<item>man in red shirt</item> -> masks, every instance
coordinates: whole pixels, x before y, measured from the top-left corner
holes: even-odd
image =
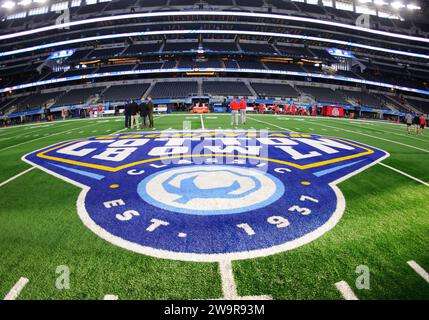
[[[423,135],[423,131],[427,123],[426,124],[426,119],[424,115],[422,114],[420,117],[419,121],[420,123],[419,134],[422,135]]]
[[[241,124],[245,124],[246,122],[246,114],[247,104],[243,97],[239,103],[240,111]]]
[[[235,121],[235,125],[238,126],[238,117],[240,106],[236,99],[234,98],[230,104],[231,112],[231,126],[233,126]]]
[[[265,114],[265,107],[264,103],[260,102],[262,103],[259,103],[259,113],[263,114],[264,112]]]
[[[291,114],[294,115],[296,114],[296,106],[294,102],[291,107]]]

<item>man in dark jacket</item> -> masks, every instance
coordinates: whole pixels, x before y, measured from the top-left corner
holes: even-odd
[[[132,130],[135,126],[136,129],[139,129],[139,114],[137,114],[138,108],[138,106],[134,99],[132,99],[132,101],[129,105],[129,109],[131,120],[131,128]]]
[[[147,122],[148,110],[147,103],[142,100],[142,101],[139,108],[140,109],[140,113],[142,120],[142,126],[143,128],[147,128],[148,124]]]
[[[149,124],[150,128],[153,128],[154,126],[154,119],[153,115],[154,107],[154,102],[153,104],[152,99],[149,95],[149,97],[147,97],[148,102],[147,103],[147,114],[149,118]]]
[[[130,128],[130,122],[131,118],[130,109],[130,104],[132,103],[127,103],[124,108],[125,122],[125,128]]]

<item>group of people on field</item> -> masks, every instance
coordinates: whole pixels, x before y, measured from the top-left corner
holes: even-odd
[[[420,116],[418,115],[412,116],[411,114],[407,114],[405,117],[405,121],[407,126],[407,130],[408,134],[414,133],[416,134],[423,135],[423,131],[427,123],[426,117],[422,114]],[[414,124],[414,129],[413,127]]]
[[[132,99],[131,102],[125,105],[125,112],[124,110],[125,118],[125,128],[137,129],[138,131],[140,128],[140,119],[142,119],[142,128],[148,128],[146,127],[153,128],[154,126],[154,119],[153,115],[154,109],[154,104],[151,97],[147,97],[147,101],[138,104],[135,99]]]
[[[236,125],[237,127],[239,123],[238,120],[240,114],[240,120],[241,124],[245,124],[246,122],[246,118],[247,102],[242,97],[240,101],[237,101],[237,98],[235,98],[231,101],[230,105],[231,113],[231,126]]]
[[[91,105],[89,108],[89,114],[90,118],[101,117],[103,117],[103,113],[104,109],[103,106],[100,105],[96,107]],[[95,113],[96,112],[98,113]]]

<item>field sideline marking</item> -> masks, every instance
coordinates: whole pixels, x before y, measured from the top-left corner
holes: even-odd
[[[103,299],[104,300],[117,300],[119,299],[117,295],[107,294],[106,294]]]
[[[335,283],[335,285],[338,291],[340,291],[340,292],[345,300],[359,300],[351,288],[346,281],[342,281]]]
[[[28,169],[27,169],[24,171],[4,181],[0,183],[0,187],[1,187],[12,181],[25,174],[31,171],[37,167],[32,167]]]
[[[336,129],[351,133],[358,134],[381,140],[400,145],[415,149],[421,151],[428,153],[429,153],[429,150],[424,149],[414,146],[399,142],[384,138],[378,137],[373,135],[367,134],[360,132],[355,131],[341,128],[330,126],[325,124],[321,124],[313,121],[308,121],[316,125],[323,126],[333,129]]]
[[[418,138],[412,135],[408,134],[401,130],[402,133],[397,133],[400,131],[393,128],[382,128],[378,127],[374,128],[370,128],[362,126],[362,124],[358,123],[351,123],[354,125],[359,127],[360,128],[368,130],[372,130],[376,129],[381,130],[386,130],[385,133],[396,135],[404,138],[405,137],[410,138],[414,140],[424,142],[429,143],[429,140],[421,139]],[[336,119],[329,119],[333,122],[340,124],[339,121]],[[334,122],[337,120],[338,122]],[[393,130],[395,131],[397,132],[393,132]]]
[[[378,164],[389,169],[394,171],[411,179],[428,187],[429,187],[429,183],[426,182],[419,179],[404,172],[400,170],[390,166],[381,162],[378,163]]]
[[[24,277],[21,277],[18,281],[12,288],[9,292],[5,297],[4,300],[15,300],[19,295],[23,289],[27,284],[29,281],[30,280]]]
[[[54,136],[66,133],[66,132],[71,131],[82,129],[82,128],[94,125],[95,124],[89,124],[84,126],[83,126],[72,129],[70,129],[56,133],[51,134],[47,136],[44,136],[29,140],[25,141],[24,142],[9,146],[2,149],[0,149],[0,151],[2,151],[17,147],[18,146],[31,142],[38,140],[43,139]]]
[[[201,128],[201,129],[205,130],[205,127],[203,118],[202,114],[200,114]]]
[[[425,270],[418,264],[413,260],[409,261],[406,263],[419,275],[428,283],[429,283],[429,273]]]
[[[398,173],[407,177],[411,179],[424,185],[429,187],[429,183],[427,183],[421,180],[402,171],[390,166],[380,162],[377,163]],[[277,125],[273,124],[263,121],[260,122],[264,123],[269,124],[273,126],[277,127],[283,130],[289,130],[289,129],[281,127]],[[258,120],[254,119],[252,119],[256,121]],[[341,129],[344,130],[346,129]],[[378,137],[373,137],[376,138]],[[418,147],[413,147],[416,148]],[[382,139],[381,137],[380,139]],[[411,145],[410,147],[412,147]],[[427,152],[429,152],[428,150]]]

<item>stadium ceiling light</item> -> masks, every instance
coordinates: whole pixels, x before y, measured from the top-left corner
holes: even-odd
[[[19,2],[18,1],[18,5],[26,6],[32,3],[32,0],[23,0]]]
[[[380,5],[380,6],[384,5],[388,5],[389,3],[384,0],[374,0],[374,4],[376,5]]]
[[[5,2],[0,6],[3,8],[10,9],[14,8],[16,4],[14,3],[16,2],[11,1],[7,1]]]
[[[405,7],[405,5],[400,1],[395,1],[391,3],[391,6],[395,9],[400,9]]]
[[[279,14],[246,12],[226,11],[202,11],[179,11],[157,12],[152,12],[128,14],[113,16],[107,16],[82,20],[63,23],[15,33],[3,35],[0,36],[0,40],[9,39],[43,32],[52,30],[63,29],[75,26],[107,21],[111,22],[117,20],[160,17],[185,16],[217,16],[259,18],[295,21],[318,24],[342,28],[369,33],[406,40],[429,43],[429,39],[420,37],[394,33],[380,30],[376,30],[342,23],[303,17],[293,16],[288,16]]]
[[[421,10],[421,7],[417,5],[413,4],[407,4],[407,8],[411,10]]]
[[[401,55],[425,59],[429,59],[429,55],[422,54],[379,47],[339,40],[318,37],[279,33],[268,32],[233,30],[163,30],[161,31],[157,31],[135,32],[97,36],[67,40],[30,47],[4,52],[0,52],[0,57],[6,56],[55,47],[90,41],[94,41],[119,38],[148,36],[161,35],[195,34],[224,34],[260,36],[284,38],[297,39],[305,41],[316,41],[360,48],[370,50],[383,52],[397,55]]]

